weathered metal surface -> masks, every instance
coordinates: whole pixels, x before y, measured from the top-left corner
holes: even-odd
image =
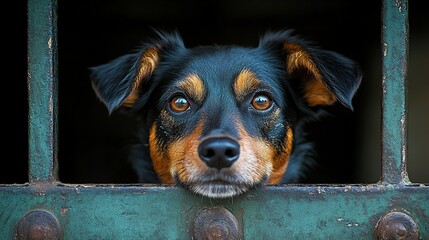
[[[237,218],[238,227],[243,229],[243,239],[376,239],[376,223],[388,213],[394,211],[405,212],[414,219],[422,239],[429,239],[429,186],[413,186],[401,187],[393,185],[343,186],[305,186],[269,187],[232,199],[216,200],[203,198],[186,191],[170,187],[107,186],[59,185],[42,191],[28,186],[20,188],[13,186],[4,186],[0,188],[0,239],[12,239],[21,218],[31,209],[46,209],[56,217],[63,228],[63,239],[190,239],[193,233],[191,227],[198,214],[205,209],[221,206],[229,210]]]
[[[29,103],[29,181],[44,181],[56,179],[57,169],[57,101],[57,39],[56,35],[57,29],[56,4],[56,0],[28,0],[28,81]]]
[[[57,240],[61,239],[61,228],[58,221],[52,214],[47,211],[43,210],[32,210],[22,217],[19,222],[17,228],[15,239],[20,240]]]
[[[413,219],[407,214],[400,212],[394,211],[396,212],[391,212],[382,217],[378,223],[376,231],[377,239],[383,240],[398,239],[416,240],[419,239],[419,234],[417,225]]]
[[[383,6],[382,40],[383,48],[382,80],[383,92],[382,115],[382,182],[387,183],[405,183],[409,182],[408,176],[406,170],[407,145],[406,147],[407,129],[407,83],[406,79],[407,71],[408,49],[408,2],[405,0],[385,0]]]

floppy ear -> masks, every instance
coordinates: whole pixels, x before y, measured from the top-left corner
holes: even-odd
[[[150,80],[153,74],[156,70],[164,54],[168,51],[172,51],[179,48],[184,48],[183,42],[178,34],[167,34],[158,32],[159,39],[147,44],[136,52],[119,57],[106,64],[90,68],[91,74],[91,79],[93,88],[102,102],[107,106],[109,113],[122,106],[130,109],[138,99],[146,92],[151,82]]]
[[[301,89],[303,98],[309,106],[316,106],[331,105],[338,101],[348,108],[353,110],[352,103],[352,99],[356,91],[360,84],[362,76],[359,67],[351,60],[337,53],[316,48],[298,38],[291,35],[291,31],[284,31],[276,33],[268,33],[260,40],[260,46],[270,48],[281,52],[281,56],[284,61],[286,71]]]

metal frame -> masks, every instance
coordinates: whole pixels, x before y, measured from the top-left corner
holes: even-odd
[[[60,183],[57,176],[57,53],[56,0],[28,0],[28,58],[29,114],[29,183],[20,185],[0,185],[0,239],[27,239],[41,237],[52,239],[138,239],[186,239],[204,237],[215,234],[243,239],[387,239],[403,237],[410,239],[429,239],[429,186],[411,183],[408,178],[406,168],[407,147],[406,142],[407,115],[406,70],[408,54],[408,5],[406,0],[383,0],[382,40],[383,54],[383,77],[382,176],[380,183],[366,185],[290,185],[278,187],[269,187],[234,199],[214,200],[203,198],[174,187],[139,185],[77,185]]]

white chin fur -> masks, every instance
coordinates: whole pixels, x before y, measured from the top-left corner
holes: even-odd
[[[213,184],[197,184],[190,186],[191,190],[196,193],[207,197],[214,198],[224,198],[233,197],[238,195],[248,190],[248,187],[244,186],[231,185],[219,184],[215,184],[211,183]]]

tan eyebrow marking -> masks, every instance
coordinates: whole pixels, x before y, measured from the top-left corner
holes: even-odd
[[[195,74],[189,74],[185,79],[179,82],[176,86],[182,89],[195,101],[200,104],[202,103],[205,98],[206,94],[206,89],[203,82],[199,76]]]
[[[250,93],[254,91],[261,86],[261,82],[252,71],[247,69],[243,69],[238,75],[233,86],[233,89],[236,96],[239,101],[241,101]]]

